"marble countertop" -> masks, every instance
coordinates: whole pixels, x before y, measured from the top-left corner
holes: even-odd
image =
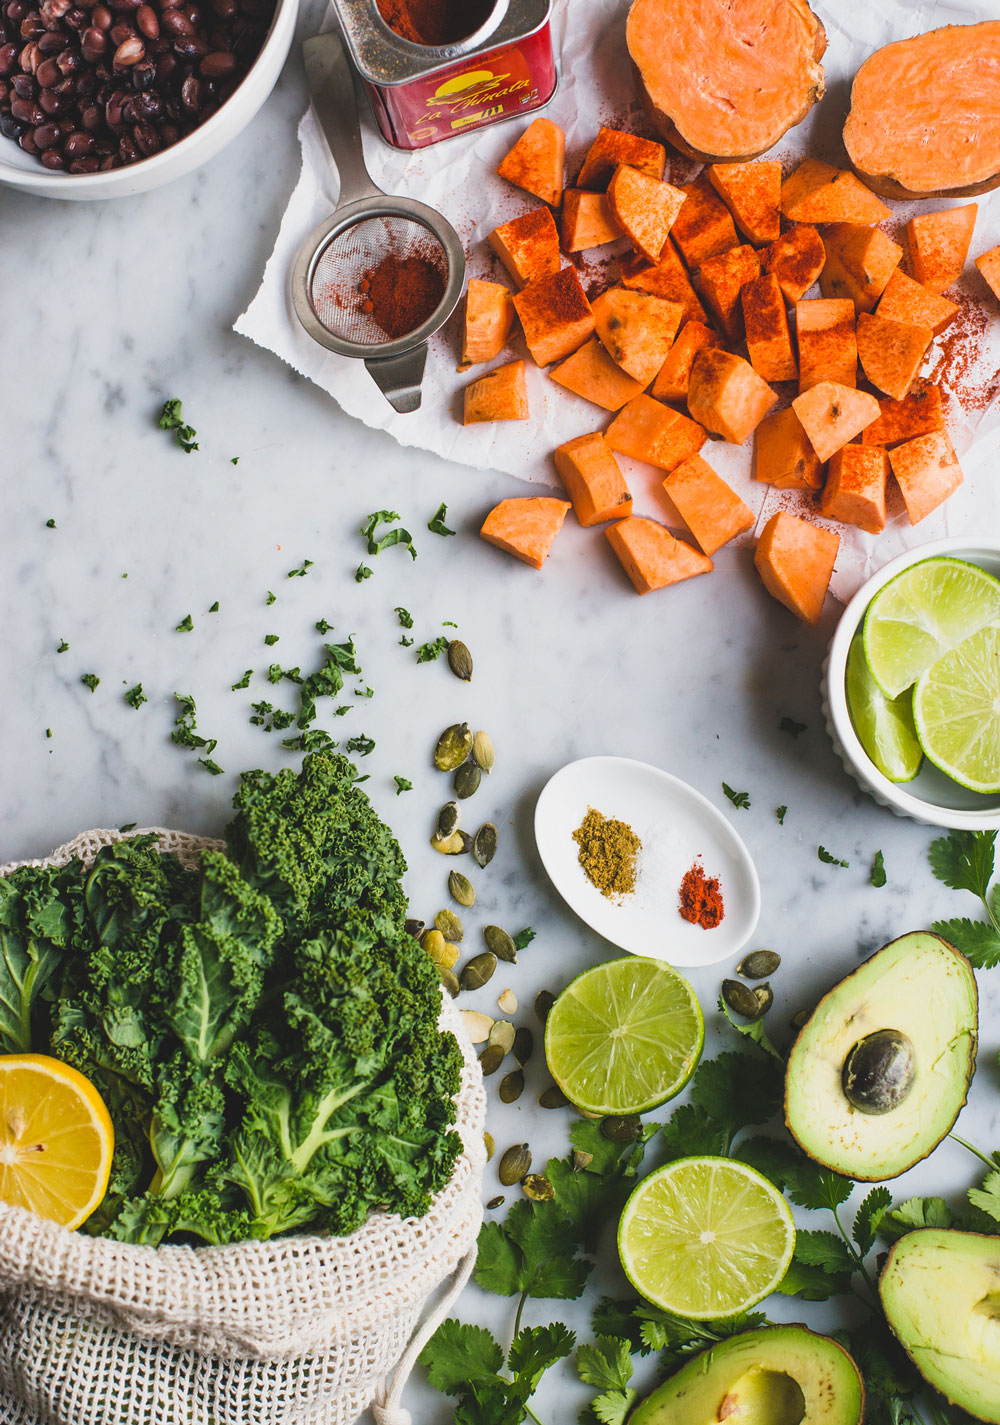
[[[926,857],[934,832],[876,807],[843,772],[821,727],[819,668],[840,607],[831,603],[820,629],[806,629],[769,598],[753,573],[749,549],[720,551],[714,575],[638,601],[605,543],[569,520],[540,575],[474,537],[485,511],[520,487],[511,477],[449,465],[346,418],[328,397],[229,329],[256,287],[299,166],[295,127],[305,102],[297,46],[276,91],[252,126],[206,168],[160,191],[116,203],[56,203],[4,190],[0,211],[0,380],[5,498],[0,540],[3,601],[0,860],[42,855],[83,828],[138,822],[216,835],[225,823],[239,768],[291,766],[293,757],[247,720],[250,699],[273,693],[261,676],[270,661],[315,666],[324,617],[340,639],[354,633],[371,699],[360,698],[336,729],[374,737],[368,792],[404,843],[413,911],[429,917],[446,901],[446,867],[426,840],[448,786],[429,761],[439,730],[461,718],[492,733],[498,764],[467,813],[499,824],[502,848],[481,883],[476,920],[536,928],[533,945],[474,1000],[486,1010],[510,983],[529,1023],[533,995],[612,953],[558,900],[538,862],[530,826],[535,796],[552,771],[577,756],[614,752],[657,764],[694,784],[727,813],[748,843],[761,875],[764,908],[754,942],[782,953],[773,1019],[780,1038],[791,1016],[887,940],[947,915],[975,913],[970,899],[934,881]],[[1000,1142],[996,1055],[1000,1039],[1000,974],[982,976],[981,1065],[961,1131],[987,1148]],[[534,1107],[547,1076],[537,1051],[521,1102],[489,1113],[497,1146],[528,1139],[539,1161],[566,1148],[568,1117]],[[418,641],[437,637],[452,619],[476,660],[472,684],[457,682],[442,661],[419,666],[400,642],[395,606],[411,610]],[[415,535],[419,558],[386,550],[364,584],[352,577],[365,552],[357,530],[368,511],[396,508]],[[959,1193],[981,1175],[970,1156],[949,1142],[893,1189]],[[215,778],[169,741],[177,692],[196,697],[199,731],[218,740]],[[164,399],[178,396],[201,448],[188,455],[155,422]],[[565,1378],[539,1396],[545,1425],[577,1414]],[[471,1289],[462,1310],[504,1330],[508,1305]],[[718,967],[691,973],[717,1043]],[[448,1403],[416,1384],[408,1398],[425,1421],[451,1419]],[[528,1319],[585,1322],[580,1310],[539,1302]],[[442,500],[459,537],[445,541],[424,528]],[[750,792],[751,808],[738,811],[723,799],[721,781]],[[867,870],[876,849],[884,853],[888,885],[872,889]],[[777,1312],[823,1323],[823,1310],[782,1301]],[[135,712],[121,694],[140,680],[150,701]],[[819,843],[850,862],[847,870],[818,862]],[[250,693],[229,691],[247,668],[259,670]],[[318,29],[319,6],[306,6],[300,35]],[[796,739],[778,729],[783,715],[807,725]],[[414,789],[397,796],[393,776],[411,779]],[[79,682],[85,672],[101,677],[94,694]],[[286,577],[307,558],[314,563],[303,578]],[[192,632],[173,630],[190,613]]]

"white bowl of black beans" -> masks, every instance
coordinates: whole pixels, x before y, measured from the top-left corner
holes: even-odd
[[[38,195],[66,199],[103,199],[145,192],[188,173],[215,155],[250,122],[271,92],[287,56],[294,31],[298,0],[55,0],[0,0],[0,183]]]

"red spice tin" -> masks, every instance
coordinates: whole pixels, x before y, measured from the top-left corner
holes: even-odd
[[[384,22],[375,0],[332,0],[350,56],[361,77],[383,138],[392,146],[410,151],[541,108],[550,101],[558,84],[550,30],[551,0],[496,0],[484,22],[465,39],[448,45],[425,46],[400,37]]]

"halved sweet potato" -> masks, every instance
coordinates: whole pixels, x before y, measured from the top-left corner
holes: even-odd
[[[654,295],[682,304],[686,318],[701,321],[706,320],[706,313],[692,285],[686,269],[675,251],[669,238],[661,251],[658,263],[652,264],[638,253],[618,260],[623,284],[627,287],[650,292]]]
[[[488,241],[518,286],[522,287],[542,277],[560,272],[561,262],[559,237],[551,211],[547,207],[532,210],[499,226],[488,235]]]
[[[879,315],[862,312],[858,315],[856,332],[858,355],[863,371],[872,385],[894,399],[903,400],[920,369],[932,338],[930,330],[892,321]]]
[[[614,216],[637,250],[653,262],[657,262],[670,230],[685,199],[685,193],[670,184],[623,164],[616,170],[607,191],[608,202]]]
[[[651,388],[651,394],[659,400],[668,401],[684,401],[689,391],[691,369],[698,352],[704,349],[717,348],[722,345],[721,338],[710,328],[700,321],[694,320],[685,323],[670,349]]]
[[[622,164],[626,164],[656,179],[661,179],[665,170],[666,152],[662,144],[624,131],[602,127],[587,154],[577,180],[577,186],[605,191],[617,167]]]
[[[821,513],[828,518],[853,525],[872,534],[881,533],[886,521],[886,488],[888,473],[888,456],[880,446],[847,444],[831,458],[820,504]]]
[[[877,314],[891,320],[928,328],[936,335],[940,334],[960,311],[958,305],[924,287],[897,267],[890,277],[877,308]]]
[[[945,429],[945,425],[940,388],[927,380],[919,378],[914,381],[908,394],[900,400],[888,399],[879,400],[880,417],[863,431],[862,443],[890,447],[916,437]]]
[[[752,367],[767,382],[795,380],[799,372],[783,299],[777,280],[773,274],[764,274],[743,285],[741,298],[749,357]]]
[[[823,483],[823,468],[793,408],[789,407],[768,415],[756,429],[754,445],[754,476],[757,481],[783,489],[819,489]]]
[[[965,267],[978,209],[978,204],[968,204],[960,207],[932,213],[918,214],[907,223],[907,238],[913,275],[917,281],[939,296],[958,279]]]
[[[818,458],[824,462],[857,436],[879,416],[879,404],[874,396],[832,381],[822,381],[794,399],[792,406],[806,433]]]
[[[553,453],[556,467],[572,503],[580,524],[587,527],[612,519],[629,516],[632,512],[632,498],[615,456],[598,431],[579,437],[563,444]]]
[[[693,182],[683,186],[685,200],[673,224],[671,235],[688,267],[694,269],[707,259],[738,245],[739,240],[730,212],[703,173]]]
[[[507,340],[514,317],[514,310],[510,291],[501,284],[473,278],[469,280],[466,297],[461,364],[463,368],[493,359],[500,354]]]
[[[744,323],[741,296],[743,287],[759,275],[760,267],[755,248],[745,244],[706,259],[699,268],[697,275],[698,287],[707,305],[730,342],[738,342],[744,334]]]
[[[650,519],[632,516],[611,526],[605,533],[611,546],[638,593],[644,594],[713,570],[713,561],[683,541],[676,539],[665,527]]]
[[[591,249],[619,240],[625,233],[611,211],[606,195],[582,189],[567,189],[564,196],[561,227],[563,251],[569,253]]]
[[[943,503],[963,482],[963,473],[952,444],[946,432],[940,431],[913,439],[890,450],[889,455],[892,471],[903,498],[911,525],[915,525]]]
[[[780,233],[780,208],[781,164],[778,159],[734,164],[715,164],[707,170],[710,182],[724,200],[741,232],[754,244],[759,246],[776,240]]]
[[[973,260],[975,265],[995,296],[1000,300],[1000,245],[985,252]]]
[[[754,563],[767,590],[799,618],[812,625],[819,622],[839,548],[839,535],[820,528],[786,511],[779,511],[768,520],[758,542]]]
[[[708,464],[700,455],[694,455],[677,468],[661,482],[669,501],[705,555],[710,556],[723,545],[754,524],[754,512]]]
[[[617,452],[669,471],[700,450],[706,438],[706,431],[693,420],[645,394],[641,394],[628,403],[619,413],[604,434],[606,443]]]
[[[858,224],[876,224],[890,217],[890,210],[848,170],[842,170],[815,158],[806,158],[783,183],[781,193],[781,210],[791,221],[816,224],[843,222]]]
[[[877,227],[835,222],[824,231],[826,261],[819,281],[824,298],[850,298],[859,312],[871,312],[903,256],[903,249]]]
[[[571,505],[568,501],[547,497],[506,498],[490,511],[480,530],[483,539],[537,569],[541,569]]]
[[[517,360],[496,368],[471,382],[464,390],[464,405],[463,424],[528,419],[529,413],[524,360]]]
[[[945,26],[877,49],[858,69],[852,88],[851,105],[842,136],[853,167],[875,192],[896,199],[973,196],[1000,185],[1000,113],[996,101],[997,72],[1000,67],[1000,21],[990,20],[975,24]]]
[[[575,268],[567,267],[556,273],[548,275],[531,283],[512,298],[531,355],[539,367],[563,359],[579,347],[594,331],[593,313]]]
[[[777,400],[777,396],[745,360],[726,351],[705,349],[699,352],[693,363],[687,401],[691,417],[705,428],[722,436],[725,440],[738,445],[748,438]]]
[[[630,400],[643,392],[644,385],[630,376],[610,357],[597,337],[593,337],[549,373],[552,379],[570,391],[609,411],[618,411]]]
[[[805,299],[796,304],[796,327],[799,361],[799,389],[802,393],[821,381],[833,381],[850,386],[856,385],[857,359],[855,308],[849,299]]]
[[[613,286],[599,295],[592,303],[597,335],[612,359],[644,388],[651,382],[660,369],[681,323],[683,312],[682,306],[647,293]]]
[[[787,303],[794,304],[801,300],[808,289],[818,280],[825,262],[825,250],[823,241],[815,227],[809,224],[795,224],[759,254],[763,272],[774,273]]]
[[[554,207],[558,206],[562,197],[565,150],[565,134],[561,127],[548,118],[538,117],[532,121],[497,167],[497,173],[511,183]]]
[[[707,0],[633,0],[625,31],[629,52],[638,70],[641,97],[657,129],[682,153],[705,162],[752,159],[769,150],[789,128],[801,122],[825,91],[821,59],[826,47],[825,31],[805,0]]]

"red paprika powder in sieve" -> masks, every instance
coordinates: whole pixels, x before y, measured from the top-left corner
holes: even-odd
[[[724,918],[724,908],[719,878],[707,878],[702,866],[695,861],[682,879],[679,894],[679,911],[684,920],[707,929],[716,928]]]
[[[427,256],[413,255],[403,258],[388,254],[372,269],[364,274],[358,288],[362,295],[361,310],[372,317],[390,339],[400,338],[417,329],[431,316],[441,302],[445,288],[445,276],[440,266]]]
[[[493,8],[493,0],[377,0],[377,6],[383,21],[400,37],[415,43],[427,46],[438,46],[456,43],[474,32],[483,24]]]

